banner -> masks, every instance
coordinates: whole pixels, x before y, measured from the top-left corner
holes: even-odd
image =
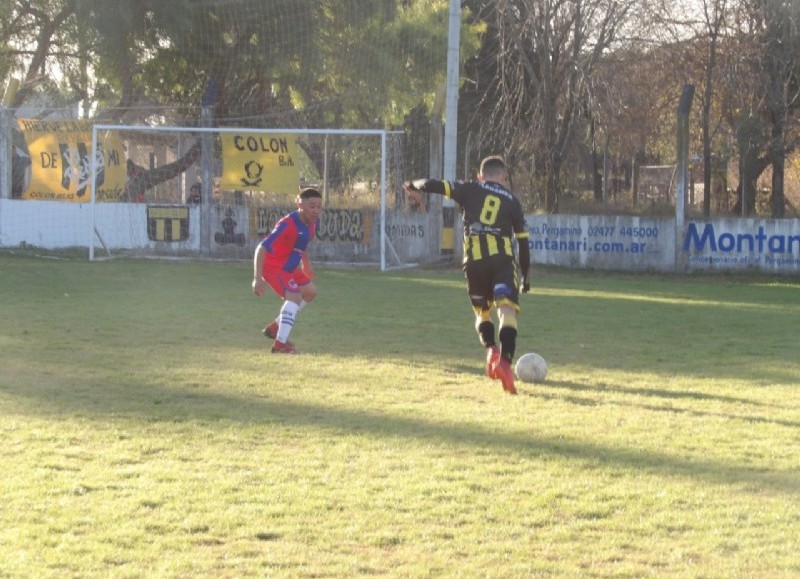
[[[77,202],[87,202],[91,200],[90,178],[91,174],[91,160],[92,122],[85,120],[68,120],[46,121],[18,119],[18,125],[25,138],[31,161],[30,181],[22,197],[28,199],[58,200]],[[123,191],[126,177],[125,157],[121,141],[116,133],[105,132],[98,135],[98,151],[94,152],[97,172],[97,199],[118,199]]]
[[[295,135],[244,133],[225,133],[221,135],[223,163],[221,188],[228,190],[254,190],[289,194],[293,197],[299,193],[299,170],[297,160],[297,147]]]
[[[147,208],[147,227],[148,239],[152,241],[167,242],[185,242],[189,237],[189,208],[185,206],[161,206],[149,205]]]

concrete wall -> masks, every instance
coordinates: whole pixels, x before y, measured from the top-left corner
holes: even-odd
[[[589,268],[609,270],[649,271],[674,271],[675,261],[675,230],[674,219],[610,216],[540,215],[530,215],[526,219],[530,236],[529,240],[533,262],[573,268]]]
[[[717,218],[702,221],[690,220],[678,233],[675,218],[654,218],[619,216],[532,215],[527,218],[533,262],[573,268],[590,268],[606,270],[672,272],[682,273],[705,272],[711,273],[756,271],[780,275],[800,275],[800,220],[746,219]]]
[[[698,272],[760,272],[779,275],[800,275],[800,219],[731,219],[689,220],[678,233],[675,219],[622,216],[527,215],[532,262],[570,268],[687,273]],[[161,255],[200,255],[200,221],[205,217],[211,221],[211,257],[249,259],[255,247],[276,221],[293,207],[251,208],[244,206],[151,206],[143,204],[111,203],[96,204],[0,199],[0,247],[36,246],[44,249],[89,248],[95,223],[94,245],[101,256],[105,246],[112,252],[129,251]],[[323,212],[316,242],[310,246],[310,257],[316,261],[380,263],[382,257],[387,267],[411,263],[430,263],[440,261],[441,215],[430,213],[386,212],[387,245],[382,249],[380,241],[380,211],[360,209],[330,209]],[[452,260],[460,262],[460,243]]]
[[[280,218],[295,208],[289,206],[268,208],[231,205],[216,205],[206,208],[196,205],[150,205],[130,203],[77,203],[0,199],[0,247],[34,246],[49,250],[73,248],[87,248],[94,242],[96,252],[127,252],[169,256],[200,255],[201,219],[208,218],[211,224],[210,256],[220,258],[247,258],[252,255],[255,247]],[[438,256],[441,226],[439,217],[428,213],[386,213],[387,245],[382,249],[380,241],[381,212],[370,209],[330,209],[323,212],[316,240],[309,248],[310,258],[321,261],[381,263],[381,252],[387,267],[434,261]]]
[[[677,249],[678,267],[685,271],[706,271],[710,272],[755,270],[772,274],[800,274],[800,219],[736,219],[728,218],[688,222],[682,240]]]

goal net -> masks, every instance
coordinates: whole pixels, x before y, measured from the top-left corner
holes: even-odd
[[[90,172],[91,216],[88,233],[90,259],[120,255],[247,259],[279,219],[296,208],[296,197],[301,187],[314,185],[323,195],[323,209],[315,241],[309,249],[312,260],[351,264],[374,264],[386,269],[434,259],[439,239],[432,233],[436,220],[407,206],[401,186],[405,172],[402,133],[375,130],[213,128],[94,125],[92,135]],[[107,186],[109,173],[125,158],[125,182],[116,187]]]

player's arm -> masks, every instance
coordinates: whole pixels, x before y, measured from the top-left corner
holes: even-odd
[[[522,281],[522,293],[527,293],[530,289],[529,277],[530,263],[530,251],[528,241],[528,232],[516,235],[518,246],[518,251]]]
[[[449,182],[435,179],[416,179],[418,180],[407,181],[403,184],[403,188],[407,196],[416,203],[421,203],[421,192],[439,194],[449,197],[451,189]]]
[[[266,288],[266,282],[263,277],[263,266],[265,257],[266,249],[262,243],[259,243],[256,248],[253,261],[253,272],[252,291],[257,296],[262,296]]]
[[[524,212],[518,199],[515,198],[512,211],[512,226],[517,243],[518,249],[517,254],[518,254],[522,284],[521,289],[522,293],[527,293],[530,289],[529,275],[530,269],[530,258],[529,233],[525,219]]]

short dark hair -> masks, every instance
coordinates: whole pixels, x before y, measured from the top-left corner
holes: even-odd
[[[322,198],[322,196],[318,189],[311,187],[306,187],[301,190],[299,197],[301,200],[305,200],[313,198]]]
[[[481,175],[492,174],[496,174],[500,171],[506,171],[506,166],[502,157],[498,155],[490,156],[483,159],[480,166],[480,171]]]

